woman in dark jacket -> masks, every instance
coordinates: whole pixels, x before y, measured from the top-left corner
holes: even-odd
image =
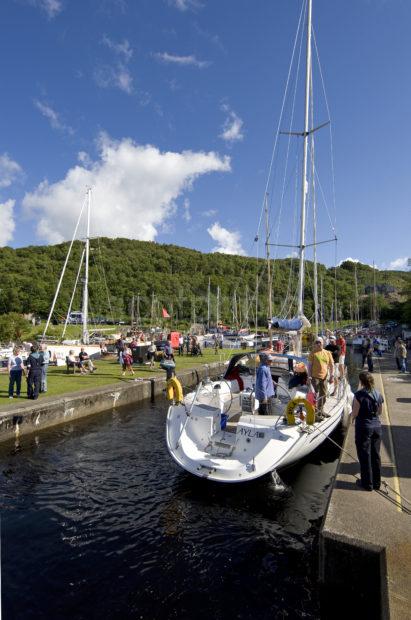
[[[354,395],[352,415],[353,423],[355,422],[355,440],[361,472],[361,481],[358,481],[360,486],[366,490],[370,491],[379,489],[381,482],[381,471],[380,448],[382,431],[381,426],[380,417],[384,400],[380,393],[375,389],[373,375],[368,372],[364,371],[359,374],[360,388]]]
[[[42,366],[44,362],[43,354],[40,351],[37,343],[31,346],[31,352],[27,360],[27,367],[28,371],[27,382],[27,392],[28,398],[34,400],[38,399],[41,384]]]

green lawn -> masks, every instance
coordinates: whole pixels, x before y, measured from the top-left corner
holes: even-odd
[[[95,364],[97,369],[93,374],[82,375],[77,372],[73,375],[72,371],[68,375],[65,367],[50,366],[48,370],[48,390],[46,394],[40,394],[39,400],[45,396],[53,396],[65,394],[85,389],[125,382],[139,378],[147,379],[158,376],[165,376],[164,370],[160,369],[157,362],[154,370],[147,366],[134,366],[134,376],[127,373],[125,377],[122,376],[122,368],[114,358],[108,360],[97,360]],[[204,349],[202,357],[181,356],[175,355],[177,377],[179,371],[203,364],[219,361],[225,361],[240,350],[224,349],[215,354],[213,349]],[[26,401],[26,386],[24,376],[22,382],[21,398],[8,399],[8,374],[3,372],[0,376],[0,407],[12,407]]]

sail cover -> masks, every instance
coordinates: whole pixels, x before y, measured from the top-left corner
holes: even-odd
[[[281,319],[277,317],[273,317],[271,320],[271,329],[279,329],[287,331],[297,331],[301,330],[304,324],[302,319],[300,318],[285,319]]]

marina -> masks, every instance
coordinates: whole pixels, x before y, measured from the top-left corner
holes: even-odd
[[[408,111],[411,3],[331,3],[326,0],[263,1],[132,0],[24,0],[0,3],[3,50],[0,163],[0,620],[50,620],[409,620],[411,607],[411,279],[409,250]]]
[[[346,583],[346,570],[359,578],[367,566],[368,580],[359,590],[354,579],[344,609],[347,615],[368,602],[372,592],[376,617],[406,619],[409,606],[409,567],[411,559],[407,545],[398,556],[398,537],[409,532],[409,505],[397,495],[409,496],[407,442],[403,429],[408,428],[409,377],[398,380],[389,358],[379,362],[391,427],[385,426],[383,477],[391,487],[387,494],[374,494],[372,503],[355,486],[359,465],[339,450],[338,445],[355,454],[351,427],[345,440],[341,426],[310,455],[282,473],[283,491],[267,476],[239,488],[197,479],[174,465],[167,451],[164,433],[167,405],[160,385],[153,403],[149,392],[141,402],[122,406],[84,419],[73,419],[53,428],[33,431],[0,444],[3,554],[3,612],[9,616],[40,617],[45,613],[63,617],[98,617],[104,609],[109,616],[134,617],[137,610],[142,618],[192,617],[194,610],[201,619],[213,613],[222,618],[231,613],[247,618],[258,612],[261,618],[288,612],[292,617],[329,618],[329,602]],[[352,353],[347,364],[354,390],[360,358]],[[378,521],[390,512],[392,528],[384,526],[378,542]],[[193,590],[203,602],[200,612]],[[397,419],[397,398],[403,411]],[[299,592],[297,603],[291,593],[297,588]],[[358,510],[367,517],[358,523]],[[377,537],[369,538],[369,532],[374,530]]]

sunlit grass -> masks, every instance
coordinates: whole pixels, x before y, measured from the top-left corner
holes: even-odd
[[[67,374],[65,366],[61,367],[50,366],[48,370],[48,390],[46,394],[40,394],[40,398],[62,395],[82,390],[96,388],[114,384],[128,382],[138,378],[148,379],[154,377],[165,376],[165,373],[156,362],[154,370],[147,365],[134,365],[134,377],[128,373],[123,377],[121,366],[114,357],[106,360],[96,360],[95,365],[97,369],[93,374],[82,375],[78,372]],[[227,360],[234,354],[240,351],[236,349],[222,349],[215,354],[214,349],[203,349],[203,356],[195,357],[175,354],[177,376],[180,371],[204,364],[215,362],[223,362]],[[26,384],[24,376],[22,382],[21,398],[8,399],[8,374],[3,372],[0,376],[0,404],[1,408],[16,406],[27,400],[26,395]]]

